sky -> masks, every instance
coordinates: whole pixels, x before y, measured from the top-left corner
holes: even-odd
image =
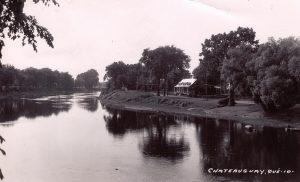
[[[266,42],[271,36],[277,39],[291,36],[300,37],[300,0],[294,0],[58,0],[60,7],[52,5],[47,7],[40,3],[35,5],[31,0],[27,0],[24,10],[26,14],[35,16],[40,24],[46,27],[54,37],[54,49],[47,46],[44,40],[38,40],[38,53],[34,52],[31,46],[22,46],[20,40],[13,41],[6,39],[3,51],[2,63],[13,65],[17,68],[22,69],[29,67],[43,68],[47,67],[57,71],[69,72],[75,79],[77,75],[92,68],[97,70],[101,81],[105,73],[105,67],[116,61],[123,61],[128,64],[138,63],[144,48],[154,49],[160,46],[173,45],[183,50],[191,59],[191,72],[199,63],[199,54],[201,50],[201,45],[205,39],[210,38],[212,34],[216,34],[236,30],[239,26],[253,28],[260,43]]]

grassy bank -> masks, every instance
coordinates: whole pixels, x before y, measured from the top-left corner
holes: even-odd
[[[178,96],[169,96],[165,97],[161,96],[157,96],[153,93],[149,93],[136,91],[115,91],[108,94],[100,96],[101,103],[107,106],[120,109],[153,112],[164,112],[172,114],[181,114],[194,116],[218,118],[223,119],[237,120],[244,123],[255,125],[260,125],[276,127],[285,127],[289,126],[300,128],[300,106],[299,104],[284,113],[280,113],[269,115],[264,113],[264,112],[260,106],[249,100],[238,100],[236,106],[217,107],[218,103],[218,99],[212,99],[194,98]]]

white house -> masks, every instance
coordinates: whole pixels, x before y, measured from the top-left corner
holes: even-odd
[[[190,87],[196,82],[196,79],[184,79],[180,81],[174,88],[174,94],[180,94],[189,95],[190,91]]]

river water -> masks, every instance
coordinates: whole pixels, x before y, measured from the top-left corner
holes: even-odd
[[[118,110],[103,107],[97,99],[98,93],[82,93],[78,94],[45,97],[36,99],[10,99],[0,100],[0,134],[5,140],[0,147],[6,155],[0,154],[0,168],[4,177],[3,181],[12,182],[74,182],[123,181],[128,182],[155,181],[209,181],[300,181],[300,133],[267,127],[256,127],[252,130],[247,130],[243,124],[233,121],[168,115],[164,113],[156,114]]]

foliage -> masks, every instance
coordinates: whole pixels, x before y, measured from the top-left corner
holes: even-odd
[[[120,62],[115,62],[111,64],[106,67],[106,73],[104,77],[105,81],[107,78],[108,82],[108,86],[110,90],[117,89],[121,89],[123,86],[129,89],[136,89],[137,85],[142,74],[142,66],[140,63],[134,64],[126,64],[122,61],[118,61]]]
[[[184,51],[174,46],[166,46],[162,47],[159,47],[153,50],[148,49],[144,49],[140,62],[144,64],[146,68],[151,74],[152,79],[150,80],[154,80],[159,86],[161,79],[165,79],[165,83],[169,83],[168,82],[173,71],[173,76],[178,73],[182,75],[183,75],[184,71],[186,73],[189,66],[190,58],[184,52]],[[164,84],[164,91],[166,91],[167,87],[167,85],[168,84]],[[159,87],[158,88],[158,96],[159,94]]]
[[[109,80],[108,87],[113,90],[114,89],[120,89],[123,85],[127,83],[126,80],[127,66],[124,62],[120,61],[119,62],[115,62],[110,65],[109,64],[106,68],[106,73],[104,77],[104,80]]]
[[[34,16],[26,15],[23,11],[24,5],[27,0],[0,0],[0,66],[1,62],[2,54],[1,54],[3,46],[5,45],[4,40],[6,37],[14,40],[18,38],[22,38],[22,45],[28,44],[32,46],[35,51],[37,51],[37,42],[36,38],[40,38],[45,40],[48,45],[53,48],[53,37],[47,29],[39,24]],[[46,5],[49,6],[50,3],[54,3],[52,4],[57,5],[59,4],[54,0],[33,0],[34,3],[38,3],[41,2]]]
[[[11,85],[15,83],[13,82],[16,82],[21,79],[20,76],[20,71],[14,68],[13,66],[9,65],[4,65],[3,69],[0,69],[0,85]]]
[[[183,79],[187,79],[192,77],[191,73],[187,70],[182,70],[176,69],[174,70],[173,70],[167,75],[168,79],[168,87],[170,88],[174,88],[174,86],[175,86]]]
[[[62,72],[54,71],[48,68],[39,69],[33,68],[28,68],[24,70],[20,70],[15,68],[12,66],[8,65],[4,65],[2,69],[0,69],[0,84],[1,86],[5,86],[7,88],[11,87],[21,89],[60,89],[67,90],[72,89],[74,84],[74,80],[70,74],[66,72]]]
[[[248,63],[246,65],[249,71],[248,78],[249,84],[254,96],[255,100],[261,104],[266,111],[273,112],[283,110],[293,106],[299,101],[300,85],[299,72],[300,74],[300,40],[293,37],[288,37],[290,38],[280,39],[277,41],[271,38],[267,43],[261,45],[258,50],[253,59]]]
[[[91,69],[87,71],[78,75],[77,76],[75,82],[75,86],[78,87],[85,87],[87,89],[92,89],[94,87],[99,85],[99,79],[98,77],[99,75],[97,71],[93,69]]]
[[[199,81],[206,82],[206,79],[208,84],[215,85],[220,85],[221,81],[221,70],[223,65],[223,61],[228,58],[228,50],[235,48],[242,44],[252,47],[254,49],[258,47],[258,40],[255,40],[255,33],[252,28],[246,28],[238,27],[237,31],[231,31],[228,33],[221,33],[216,35],[212,35],[210,39],[206,39],[202,45],[202,50],[200,54],[200,64],[193,72],[194,77],[198,79]]]
[[[141,83],[141,79],[142,71],[143,71],[142,64],[138,63],[134,64],[127,64],[126,77],[126,87],[129,89],[136,89],[138,85],[139,84]]]
[[[224,60],[221,72],[221,78],[230,84],[230,88],[229,103],[231,106],[235,104],[234,96],[236,91],[237,91],[239,95],[247,95],[247,96],[251,95],[247,80],[247,75],[248,75],[246,67],[246,63],[250,61],[252,57],[253,53],[255,53],[256,49],[248,45],[242,44],[234,48],[229,49],[228,54],[227,52],[228,57]]]
[[[153,50],[147,49],[143,50],[142,56],[139,63],[133,64],[126,64],[121,61],[112,63],[106,67],[106,73],[103,80],[108,80],[108,86],[109,90],[120,89],[123,87],[130,89],[138,89],[145,88],[145,85],[151,84],[156,82],[156,85],[160,85],[160,80],[164,79],[166,84],[164,84],[165,90],[167,89],[167,86],[172,87],[176,84],[183,78],[187,78],[191,76],[188,70],[189,66],[190,59],[182,50],[177,48],[173,46],[164,46]]]

